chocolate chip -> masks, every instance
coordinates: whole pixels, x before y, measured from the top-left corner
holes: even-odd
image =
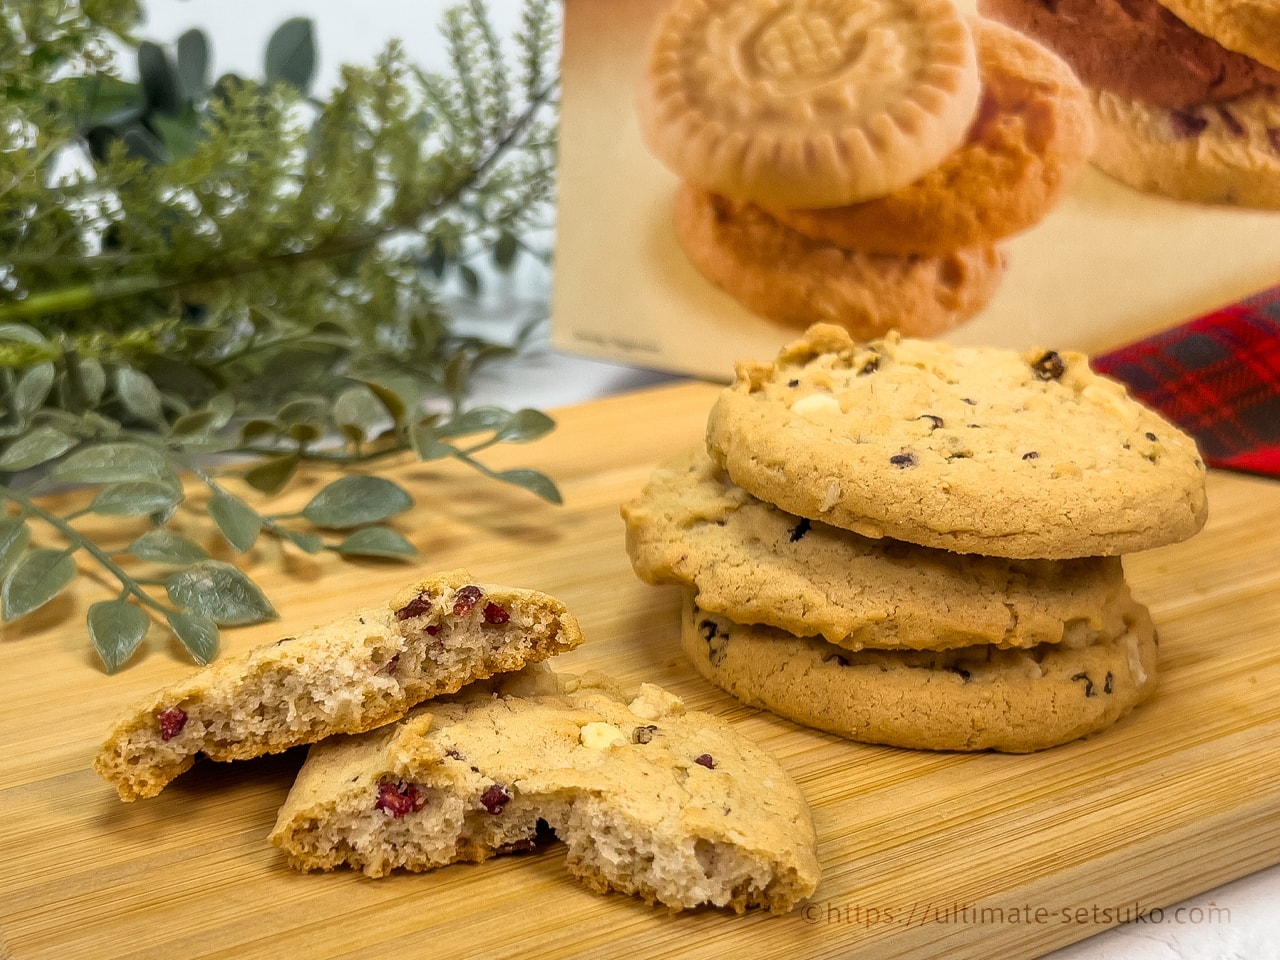
[[[919,420],[926,419],[930,421],[931,425],[931,430],[935,430],[943,427],[944,423],[943,419],[938,416],[930,414],[923,414],[914,419]]]
[[[455,749],[453,748],[449,748],[444,752],[444,756],[460,761],[465,760],[465,756]]]
[[[947,669],[959,675],[964,682],[969,682],[971,678],[971,672],[968,670],[958,665],[953,665],[947,668]]]
[[[803,538],[809,531],[812,526],[808,518],[803,518],[790,530],[789,537],[789,541],[794,543]]]
[[[1113,693],[1113,676],[1112,672],[1108,671],[1105,676],[1103,689],[1104,693],[1109,694]]]
[[[720,630],[717,623],[710,619],[704,619],[699,623],[698,627],[708,647],[708,657],[711,665],[719,667],[727,655],[726,650],[729,639],[729,635]]]
[[[1144,435],[1147,440],[1154,442],[1158,439],[1156,434],[1152,432],[1148,431]]]
[[[889,457],[889,462],[896,467],[903,469],[917,465],[917,461],[914,453],[907,451]]]
[[[632,736],[632,742],[636,744],[646,744],[651,742],[658,729],[656,725],[635,726]]]
[[[823,658],[823,663],[835,663],[836,665],[844,667],[849,665],[849,661],[843,656],[839,654],[831,654]]]
[[[1033,460],[1038,458],[1038,452],[1034,451],[1030,451],[1022,455],[1022,460]]]
[[[1200,117],[1186,110],[1172,109],[1170,113],[1170,125],[1174,136],[1180,139],[1186,139],[1200,135],[1208,125],[1207,118]]]
[[[1071,681],[1083,681],[1085,685],[1085,689],[1084,694],[1086,698],[1096,696],[1093,682],[1087,673],[1081,672],[1071,677]]]
[[[880,356],[872,356],[857,370],[856,375],[861,376],[873,373],[880,367]]]
[[[965,404],[973,406],[977,405],[976,401],[972,399],[967,397],[960,398]]]
[[[1032,368],[1039,379],[1047,381],[1060,379],[1065,371],[1065,363],[1057,351],[1049,350],[1032,363]]]
[[[788,387],[793,388],[797,388],[800,384],[800,379],[792,379],[788,381]]]
[[[705,753],[695,758],[694,762],[709,769],[714,769],[715,766],[715,762],[711,755]]]

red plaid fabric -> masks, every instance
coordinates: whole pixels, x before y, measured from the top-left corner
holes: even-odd
[[[1092,358],[1095,370],[1125,382],[1133,395],[1194,437],[1208,466],[1280,477],[1280,285],[1159,334]]]

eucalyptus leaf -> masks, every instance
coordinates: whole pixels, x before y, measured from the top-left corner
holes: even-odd
[[[141,560],[170,565],[186,565],[208,558],[206,551],[190,540],[167,529],[162,528],[147,531],[134,540],[125,551]]]
[[[478,273],[471,267],[465,264],[460,264],[458,268],[459,277],[462,281],[467,295],[474,298],[478,296],[481,290],[481,282]]]
[[[114,673],[133,655],[145,635],[150,621],[146,615],[139,607],[122,599],[94,603],[88,610],[87,623],[90,639],[109,673]]]
[[[377,436],[380,427],[389,426],[390,419],[384,406],[368,387],[362,385],[349,388],[340,393],[333,404],[332,415],[335,425],[356,443],[363,443]]]
[[[537,410],[527,408],[516,411],[497,431],[495,439],[506,442],[527,442],[535,440],[554,430],[556,424],[553,418]]]
[[[257,418],[246,421],[241,428],[241,442],[250,445],[279,434],[280,428],[278,424],[271,420]]]
[[[64,590],[75,577],[77,570],[74,560],[67,551],[45,548],[26,551],[15,563],[0,587],[0,599],[3,605],[3,621],[15,620],[43,606]]]
[[[206,408],[185,414],[175,420],[171,427],[171,432],[174,436],[181,437],[191,436],[207,432],[215,428],[216,416],[214,412]]]
[[[51,426],[44,425],[33,428],[18,438],[0,453],[0,472],[14,472],[27,469],[57,458],[77,445],[78,440]]]
[[[179,77],[175,67],[163,49],[155,43],[144,41],[139,45],[137,59],[140,81],[146,105],[149,110],[164,113],[174,113],[182,102]]]
[[[284,528],[278,528],[282,536],[306,553],[313,555],[320,553],[324,548],[324,541],[319,535],[295,531]]]
[[[307,18],[291,18],[276,29],[268,43],[265,58],[265,77],[269,83],[286,82],[304,93],[308,91],[315,71],[316,54],[313,23]]]
[[[122,403],[129,412],[138,418],[157,424],[164,422],[163,403],[161,395],[151,378],[131,367],[124,366],[116,370],[116,388]]]
[[[264,460],[244,473],[243,478],[250,485],[261,492],[269,494],[275,493],[287,483],[301,461],[301,456],[295,452]]]
[[[276,612],[260,589],[239,568],[224,562],[210,559],[196,562],[185,569],[169,574],[164,580],[165,589],[171,601],[185,611],[206,618],[219,626],[252,624],[276,618]]]
[[[512,414],[504,409],[492,406],[479,406],[468,410],[439,426],[436,431],[438,437],[452,437],[468,435],[483,432],[499,431],[505,429],[512,419]]]
[[[331,482],[318,493],[303,509],[302,515],[316,526],[340,529],[350,528],[381,521],[412,508],[413,498],[397,484],[384,478],[364,475],[350,475]]]
[[[410,431],[410,441],[416,454],[424,462],[429,462],[456,455],[458,451],[456,447],[438,440],[435,426],[433,421],[423,421],[413,425]]]
[[[55,379],[56,370],[51,362],[42,362],[33,366],[19,378],[12,395],[14,412],[20,419],[25,420],[42,407],[49,394]]]
[[[563,499],[561,493],[553,481],[543,473],[530,469],[513,469],[492,473],[494,478],[526,489],[552,504],[563,504]]]
[[[263,518],[240,499],[224,493],[217,493],[208,502],[208,511],[228,542],[239,552],[243,553],[249,549],[256,540],[263,526]]]
[[[105,391],[106,375],[102,365],[96,358],[77,358],[73,361],[68,356],[68,379],[74,383],[74,388],[78,390],[84,403],[90,406],[95,406],[100,402]]]
[[[183,493],[180,485],[161,481],[144,480],[114,483],[104,488],[96,494],[90,508],[97,514],[109,516],[144,516],[167,510],[182,501]]]
[[[408,407],[400,394],[386,386],[367,380],[362,382],[374,395],[382,405],[396,426],[400,425],[403,421]]]
[[[374,526],[357,530],[344,539],[338,546],[339,553],[345,556],[402,557],[416,554],[417,550],[405,537],[390,528]]]
[[[211,397],[204,408],[214,417],[209,428],[215,430],[220,430],[228,424],[236,413],[236,400],[230,393],[220,392]]]
[[[212,661],[217,654],[219,642],[219,632],[216,624],[206,617],[195,614],[174,612],[166,615],[169,626],[198,664],[205,665]]]
[[[121,441],[84,446],[53,467],[51,473],[52,478],[66,482],[103,483],[163,478],[170,473],[164,453],[142,443]]]
[[[176,66],[182,82],[184,92],[191,98],[203,98],[209,87],[209,44],[205,35],[200,29],[192,29],[183,33],[178,39],[176,47],[177,55]]]
[[[49,342],[39,331],[27,324],[15,323],[0,323],[0,340],[7,340],[25,343],[46,348],[51,346]]]
[[[14,518],[0,518],[0,575],[4,574],[17,559],[30,541],[30,531],[25,521]]]

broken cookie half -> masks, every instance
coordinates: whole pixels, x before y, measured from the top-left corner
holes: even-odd
[[[423,578],[400,591],[389,603],[350,613],[333,622],[216,662],[134,704],[113,725],[93,767],[127,801],[156,795],[201,754],[220,761],[245,759],[312,743],[335,734],[364,732],[398,719],[413,706],[432,697],[454,693],[470,682],[509,672],[575,647],[583,641],[579,624],[559,600],[537,591],[477,583],[465,569]]]
[[[396,724],[358,736],[338,737],[312,746],[270,837],[297,869],[331,869],[346,864],[378,877],[398,868],[418,871],[532,848],[548,826],[566,846],[569,870],[595,891],[617,890],[681,910],[708,904],[742,911],[760,906],[781,914],[812,893],[820,877],[812,815],[799,789],[773,756],[715,716],[686,710],[680,699],[648,683],[630,698],[601,678],[572,677],[535,669],[420,706]]]

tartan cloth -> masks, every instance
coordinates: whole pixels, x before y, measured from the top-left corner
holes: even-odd
[[[1134,396],[1194,437],[1208,466],[1280,477],[1280,285],[1235,303],[1230,304],[1169,330],[1093,358],[1093,369],[1124,382]]]

